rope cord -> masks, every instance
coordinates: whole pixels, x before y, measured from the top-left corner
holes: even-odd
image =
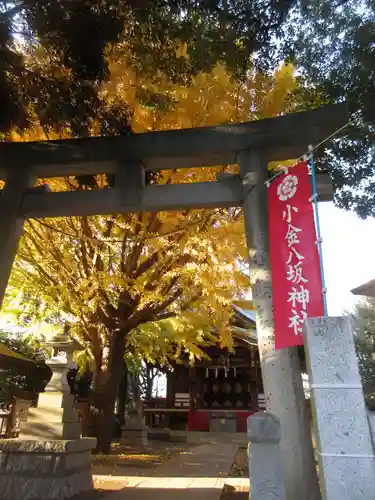
[[[310,146],[308,152],[299,157],[294,165],[290,167],[280,166],[281,168],[282,169],[265,182],[268,188],[270,184],[275,178],[276,178],[285,172],[285,170],[292,169],[309,155],[310,155],[317,149],[322,145],[337,135],[343,130],[350,125],[350,121],[344,125],[317,144],[313,146]]]

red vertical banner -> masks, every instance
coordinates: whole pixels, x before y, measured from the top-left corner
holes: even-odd
[[[302,161],[296,166],[273,180],[268,188],[268,203],[270,246],[270,258],[272,277],[274,322],[275,328],[275,348],[279,349],[303,344],[302,330],[304,321],[308,317],[324,316],[324,306],[322,288],[322,283],[313,208],[311,201],[311,186],[307,163]]]

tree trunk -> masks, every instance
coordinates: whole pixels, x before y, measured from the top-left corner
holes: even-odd
[[[104,361],[102,370],[97,374],[94,390],[94,405],[96,414],[94,432],[97,439],[97,446],[95,451],[99,453],[109,453],[111,448],[111,443],[115,427],[115,404],[122,375],[123,375],[124,365],[125,335],[118,332],[112,334],[112,341],[108,348],[108,354]]]

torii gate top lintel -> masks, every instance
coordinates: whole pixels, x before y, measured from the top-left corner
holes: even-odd
[[[154,171],[166,169],[199,167],[237,163],[237,152],[250,149],[261,151],[268,161],[297,158],[304,152],[309,144],[316,144],[347,122],[347,111],[344,105],[328,105],[312,111],[301,112],[245,123],[177,130],[152,132],[112,137],[95,137],[76,139],[0,144],[0,178],[6,178],[7,172],[19,168],[28,168],[38,177],[60,177],[72,175],[92,175],[100,173],[116,173],[119,163],[141,162],[146,171]]]
[[[208,182],[162,185],[145,185],[145,171],[199,167],[239,163],[239,158],[245,151],[261,155],[265,166],[269,161],[297,158],[307,150],[308,144],[317,144],[348,122],[345,106],[338,105],[252,122],[190,129],[133,134],[129,136],[101,137],[18,143],[0,143],[0,178],[6,178],[6,192],[2,193],[1,204],[7,212],[19,196],[20,204],[16,210],[25,218],[34,218],[89,215],[101,215],[113,213],[166,211],[213,208],[227,208],[241,205],[244,198],[242,183],[238,177],[230,181]],[[33,185],[32,178],[60,177],[101,174],[102,173],[116,173],[115,188],[67,192],[45,192],[34,189],[24,191],[22,186]],[[317,184],[321,201],[332,199],[332,186],[328,176],[319,175]]]

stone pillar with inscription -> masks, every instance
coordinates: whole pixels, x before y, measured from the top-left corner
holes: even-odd
[[[306,355],[311,392],[313,420],[316,438],[316,451],[319,463],[319,472],[322,491],[324,500],[369,500],[375,498],[375,461],[369,423],[357,361],[353,336],[349,318],[337,317],[322,317],[320,318],[308,318],[306,322],[305,337]]]
[[[127,413],[125,420],[125,424],[122,428],[121,441],[120,439],[121,444],[128,445],[132,447],[139,448],[146,447],[148,444],[148,429],[145,423],[145,419],[143,413],[143,404],[141,400],[139,389],[138,380],[136,379],[131,379],[132,393],[133,398],[132,406]]]
[[[52,377],[44,392],[39,395],[38,407],[30,409],[27,421],[21,427],[20,438],[0,440],[0,500],[32,500],[39,499],[48,500],[69,499],[93,488],[91,469],[91,450],[96,444],[96,438],[81,438],[81,426],[78,413],[74,408],[74,399],[66,379],[67,372],[73,367],[72,352],[76,346],[66,333],[53,338],[46,346],[51,347],[54,352],[53,357],[46,362],[52,370]]]
[[[287,498],[317,500],[321,498],[312,446],[309,419],[305,399],[297,349],[274,350],[274,327],[272,303],[272,287],[269,255],[268,210],[267,196],[268,162],[260,153],[245,150],[239,154],[239,159],[243,188],[243,209],[249,253],[250,275],[253,299],[256,307],[256,324],[264,390],[267,410],[277,415],[281,422],[281,438],[280,445],[283,457]]]
[[[122,431],[120,443],[124,445],[136,448],[146,448],[148,444],[148,429],[145,423],[145,419],[139,413],[136,409],[131,410],[133,411],[129,411],[126,417],[125,424],[122,428]]]

